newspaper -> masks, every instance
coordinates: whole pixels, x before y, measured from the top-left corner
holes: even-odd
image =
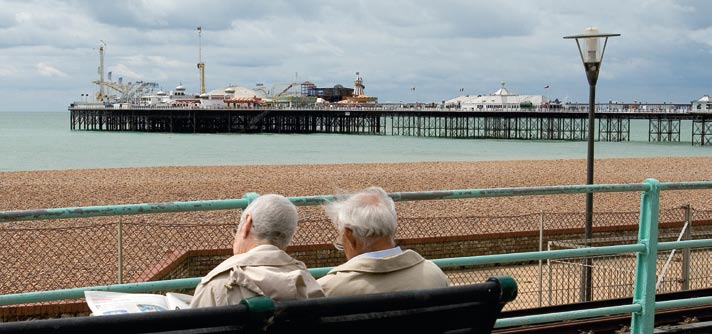
[[[93,315],[104,315],[134,313],[151,312],[190,308],[189,305],[192,297],[191,295],[176,293],[168,293],[164,296],[155,294],[139,294],[98,291],[85,291],[86,302],[91,310]]]

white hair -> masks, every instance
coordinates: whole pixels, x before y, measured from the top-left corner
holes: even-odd
[[[394,237],[397,229],[397,217],[394,202],[381,187],[371,187],[351,195],[346,198],[329,203],[325,207],[326,214],[339,231],[347,227],[352,230],[354,235],[362,239],[390,236]]]
[[[252,218],[252,231],[256,239],[267,242],[282,249],[286,248],[290,242],[295,232],[298,219],[297,208],[286,197],[275,194],[267,194],[259,197],[252,202],[243,210],[240,221],[241,225],[244,221],[248,212]]]

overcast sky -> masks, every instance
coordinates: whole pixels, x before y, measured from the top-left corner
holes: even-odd
[[[598,84],[598,102],[611,100],[685,103],[712,92],[712,22],[709,1],[574,1],[566,0],[520,1],[383,1],[202,1],[104,1],[0,0],[0,111],[65,111],[70,101],[79,100],[82,93],[95,94],[100,40],[106,41],[105,69],[127,81],[154,81],[167,91],[182,83],[191,92],[199,91],[197,26],[203,26],[202,55],[206,68],[206,85],[209,90],[235,84],[250,87],[309,80],[324,88],[339,84],[351,87],[357,70],[364,76],[367,95],[379,97],[380,102],[419,101],[441,101],[458,95],[461,88],[468,94],[492,94],[503,80],[511,92],[518,94],[540,94],[563,100],[585,102],[588,95],[587,82],[575,42],[561,37],[581,33],[586,26],[596,26],[603,32],[623,34],[609,41]]]

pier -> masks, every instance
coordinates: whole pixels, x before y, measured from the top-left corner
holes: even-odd
[[[228,133],[232,132],[249,133],[327,133],[358,134],[383,134],[385,129],[382,123],[383,114],[366,111],[345,111],[335,112],[326,110],[274,109],[162,109],[151,108],[143,109],[122,109],[102,108],[92,109],[71,109],[71,130],[108,131],[167,132],[186,133]]]
[[[578,141],[587,140],[587,111],[580,108],[571,110],[559,109],[508,110],[496,111],[455,111],[451,109],[419,108],[409,108],[389,106],[320,108],[316,107],[290,108],[244,108],[222,109],[180,108],[133,108],[129,109],[79,105],[69,107],[71,130],[197,133],[327,133],[485,139],[557,140]],[[630,120],[643,118],[649,122],[648,138],[649,142],[681,142],[681,122],[692,122],[691,145],[712,146],[712,113],[649,111],[597,111],[595,116],[598,121],[597,141],[630,141]]]

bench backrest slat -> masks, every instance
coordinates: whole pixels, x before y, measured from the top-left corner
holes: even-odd
[[[273,301],[265,296],[246,300],[238,305],[161,312],[0,323],[0,333],[93,333],[106,331],[128,333],[154,333],[158,332],[195,333],[291,333],[309,331],[315,333],[354,333],[365,334],[395,330],[402,332],[444,332],[463,329],[474,333],[489,333],[505,304],[516,297],[516,283],[510,277],[496,277],[483,283],[438,289],[393,292],[378,294],[343,297],[334,297],[289,301]]]

